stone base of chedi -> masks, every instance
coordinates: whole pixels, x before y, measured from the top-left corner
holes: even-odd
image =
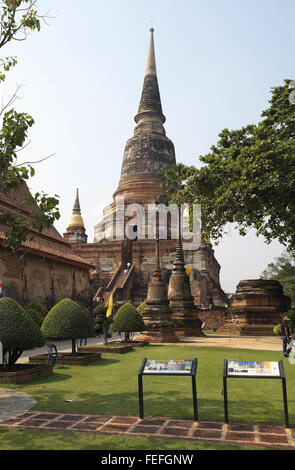
[[[258,279],[260,280],[243,280],[238,284],[236,293],[231,297],[231,304],[226,319],[225,323],[217,332],[223,334],[246,336],[269,336],[273,335],[273,327],[280,323],[283,315],[290,307],[290,299],[283,294],[283,290],[281,285],[278,281]]]
[[[170,302],[170,307],[173,311],[172,318],[175,323],[175,332],[177,336],[203,336],[201,326],[202,322],[198,317],[198,310],[194,303],[194,299],[191,293],[190,282],[184,267],[185,265],[181,241],[177,239],[176,246],[176,255],[173,270],[169,281],[168,298]]]
[[[175,334],[174,329],[175,325],[172,319],[172,312],[168,304],[169,304],[167,293],[167,287],[162,278],[162,274],[159,261],[159,240],[156,241],[156,255],[154,269],[152,279],[148,287],[147,301],[146,302],[147,306],[142,315],[144,322],[146,326],[146,330],[136,339],[140,341],[146,341],[162,343],[175,342],[179,341],[178,337]]]

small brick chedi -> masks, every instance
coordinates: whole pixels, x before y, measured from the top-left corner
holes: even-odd
[[[146,303],[147,305],[142,314],[143,319],[147,329],[136,339],[142,341],[148,340],[148,341],[161,343],[176,342],[179,340],[174,331],[175,327],[175,323],[172,319],[172,310],[170,309],[167,294],[167,286],[165,282],[163,282],[162,276],[162,272],[160,268],[159,241],[157,238],[156,243],[156,252],[154,269],[151,282],[149,283]]]
[[[273,327],[280,323],[283,315],[290,307],[290,299],[283,294],[283,290],[281,284],[277,281],[260,279],[258,280],[243,280],[239,282],[236,292],[232,297],[225,323],[218,331],[218,333],[234,335],[257,336],[269,336],[273,335]]]
[[[176,254],[172,273],[169,281],[168,298],[170,302],[170,307],[173,312],[172,318],[175,322],[175,333],[179,336],[202,336],[201,321],[198,317],[198,310],[194,303],[194,299],[191,293],[190,281],[188,275],[186,274],[184,258],[181,241],[179,238],[176,243]]]
[[[88,244],[77,200],[67,232],[64,236],[78,255],[96,266],[94,277],[97,283],[97,296],[102,297],[106,304],[112,293],[115,301],[131,300],[135,305],[141,303],[147,296],[148,285],[152,278],[154,266],[154,251],[156,235],[151,237],[148,229],[152,224],[157,234],[159,224],[155,203],[162,190],[160,185],[164,170],[176,163],[174,144],[166,135],[164,124],[166,120],[162,110],[157,74],[154,45],[154,30],[151,28],[147,65],[138,111],[135,117],[136,124],[133,135],[126,143],[118,187],[113,195],[113,201],[104,210],[104,217],[94,228],[94,242]],[[216,260],[210,242],[201,240],[201,245],[185,251],[185,264],[190,264],[193,268],[190,274],[191,291],[196,305],[202,305],[206,308],[213,305],[221,309],[225,307],[226,297],[220,286],[219,276],[220,266]],[[166,240],[162,238],[160,260],[163,279],[167,285],[173,268],[177,240],[168,236]],[[140,207],[145,223],[140,225],[135,219],[138,214],[136,206]],[[155,223],[150,224],[150,205],[154,206]]]

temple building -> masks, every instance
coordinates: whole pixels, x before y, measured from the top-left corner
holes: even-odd
[[[43,229],[41,233],[31,228],[31,232],[34,236],[33,240],[27,239],[21,246],[14,250],[4,246],[3,241],[9,228],[6,224],[0,223],[0,279],[2,283],[2,292],[4,296],[12,297],[23,305],[33,301],[39,301],[45,304],[50,308],[56,301],[68,297],[87,302],[91,298],[90,279],[90,272],[95,267],[79,256],[57,231],[53,225]],[[30,216],[32,212],[38,211],[38,206],[27,203],[26,198],[31,194],[25,181],[21,187],[6,194],[0,192],[0,211],[17,213],[26,219],[28,226],[30,226]]]
[[[151,28],[147,64],[139,107],[135,119],[134,135],[128,140],[125,147],[119,184],[113,195],[113,201],[104,209],[103,220],[94,227],[94,242],[88,244],[77,195],[71,219],[64,238],[71,244],[75,253],[96,266],[95,275],[98,289],[97,296],[102,297],[106,303],[111,294],[119,301],[130,299],[136,304],[147,297],[148,285],[152,278],[155,248],[155,239],[159,236],[160,224],[155,205],[158,196],[163,192],[160,185],[164,170],[176,163],[174,144],[166,135],[164,124],[166,120],[162,108],[157,75],[154,42],[154,29]],[[193,267],[189,274],[192,294],[196,304],[206,312],[225,308],[226,296],[220,286],[219,276],[220,266],[215,257],[211,243],[202,240],[198,247],[185,250],[185,264]],[[160,262],[164,282],[168,283],[173,267],[176,250],[176,237],[169,237],[161,240]],[[151,226],[149,217],[152,211],[151,207],[154,207],[155,223]],[[168,214],[168,236],[170,224]]]

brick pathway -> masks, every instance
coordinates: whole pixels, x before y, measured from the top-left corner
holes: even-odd
[[[287,429],[283,427],[264,424],[225,424],[221,422],[205,421],[195,422],[191,420],[179,420],[161,417],[139,419],[133,416],[105,416],[97,414],[64,413],[30,410],[20,417],[16,417],[4,422],[0,422],[0,429],[15,429],[47,431],[67,431],[119,435],[131,437],[149,437],[163,439],[176,439],[196,442],[201,441],[213,442],[221,444],[234,443],[245,446],[268,447],[282,449],[295,449],[295,429]]]

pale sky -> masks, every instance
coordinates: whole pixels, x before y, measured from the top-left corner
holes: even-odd
[[[236,129],[259,120],[261,112],[268,106],[271,86],[282,85],[284,78],[295,79],[294,59],[295,41],[294,28],[295,4],[293,0],[134,0],[39,0],[40,12],[50,10],[49,26],[44,25],[40,33],[34,32],[25,42],[14,42],[2,50],[2,56],[18,55],[19,64],[8,74],[6,83],[2,87],[3,100],[7,101],[16,83],[23,85],[15,108],[34,117],[35,125],[30,134],[31,143],[20,157],[20,161],[34,161],[54,153],[54,157],[36,166],[36,175],[29,183],[32,193],[42,189],[50,195],[59,194],[61,218],[55,225],[61,234],[65,232],[70,218],[77,186],[80,193],[80,202],[89,242],[93,241],[93,226],[102,219],[102,209],[111,202],[119,180],[125,143],[132,136],[143,83],[148,48],[149,30],[153,20],[158,77],[167,136],[174,142],[177,162],[198,166],[198,156],[206,153],[217,140],[218,134],[223,128]],[[239,280],[259,278],[266,265],[284,250],[277,241],[268,246],[251,231],[246,237],[240,237],[232,226],[215,251],[216,257],[221,266],[221,287],[228,292],[234,292]]]

